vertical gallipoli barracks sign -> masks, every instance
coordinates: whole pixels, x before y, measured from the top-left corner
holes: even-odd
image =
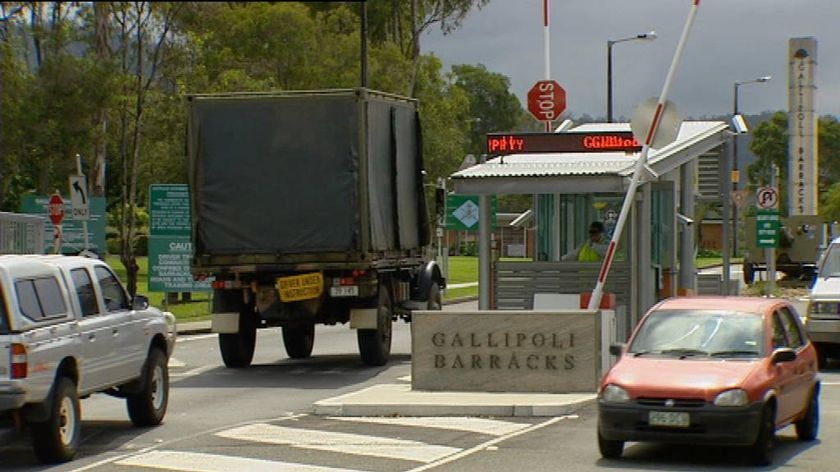
[[[600,322],[596,312],[582,310],[552,311],[499,311],[451,312],[430,311],[414,312],[412,316],[412,389],[439,391],[537,392],[557,393],[595,392],[600,375]]]

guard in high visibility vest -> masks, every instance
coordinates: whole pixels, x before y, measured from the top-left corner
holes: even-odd
[[[609,244],[609,240],[604,235],[605,228],[603,223],[599,221],[593,221],[589,227],[589,238],[574,250],[561,257],[562,261],[571,261],[594,262],[602,260],[605,254]]]

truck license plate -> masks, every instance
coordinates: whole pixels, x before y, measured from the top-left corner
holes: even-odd
[[[276,279],[276,287],[279,293],[281,301],[285,302],[289,302],[310,299],[319,297],[323,291],[323,275],[319,272],[305,274],[285,277],[280,277]]]
[[[347,297],[358,296],[359,290],[359,286],[334,286],[330,288],[330,297]]]
[[[683,412],[672,412],[650,411],[649,414],[649,426],[656,426],[684,428],[689,427],[690,423],[689,413]]]

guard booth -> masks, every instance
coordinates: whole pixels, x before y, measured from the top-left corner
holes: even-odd
[[[611,237],[625,197],[636,161],[641,153],[641,144],[635,140],[628,123],[591,123],[552,133],[493,133],[487,135],[487,154],[484,161],[450,175],[454,194],[480,195],[483,204],[491,195],[532,194],[537,239],[527,261],[490,261],[489,204],[480,205],[479,236],[479,309],[534,310],[534,302],[556,294],[581,294],[594,290],[601,262],[562,261],[562,256],[576,248],[588,238],[587,231],[591,221],[601,221]],[[696,121],[682,123],[677,139],[663,148],[649,151],[648,162],[603,291],[615,294],[617,337],[625,339],[640,316],[660,299],[681,294],[693,294],[696,287],[694,203],[703,202],[721,203],[728,180],[720,177],[728,174],[727,160],[729,144],[728,125],[723,122]]]

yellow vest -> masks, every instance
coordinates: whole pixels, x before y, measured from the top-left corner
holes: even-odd
[[[585,262],[593,261],[597,261],[601,260],[601,257],[597,251],[593,248],[591,246],[589,242],[585,242],[582,246],[578,254],[578,261],[587,261]]]

